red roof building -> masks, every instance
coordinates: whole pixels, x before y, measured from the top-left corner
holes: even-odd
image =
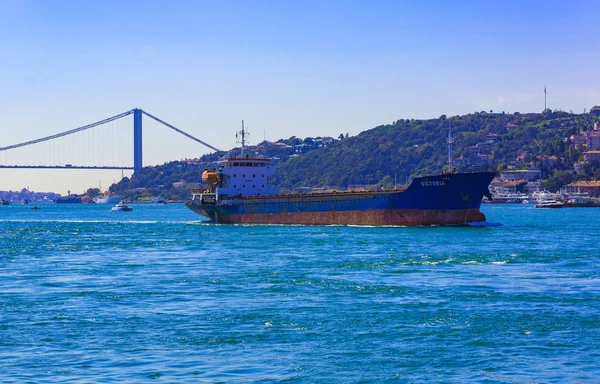
[[[600,197],[600,181],[577,181],[566,186],[567,193],[587,193],[591,197]]]

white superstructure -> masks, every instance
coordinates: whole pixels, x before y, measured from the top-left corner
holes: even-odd
[[[266,158],[254,158],[247,157],[243,158],[227,158],[218,162],[219,166],[216,173],[218,174],[218,181],[216,193],[220,196],[220,199],[238,195],[252,196],[278,194],[279,190],[275,188],[269,188],[268,185],[269,178],[275,174],[275,169],[270,163],[270,159]]]
[[[192,200],[199,200],[212,203],[229,199],[234,197],[247,196],[261,196],[279,194],[278,188],[269,188],[269,178],[275,175],[275,169],[271,164],[270,159],[261,156],[257,157],[250,157],[245,151],[245,137],[247,134],[244,127],[244,123],[242,120],[242,128],[240,132],[241,138],[241,153],[237,156],[227,156],[223,159],[217,162],[218,167],[213,171],[205,170],[202,175],[202,180],[208,187],[192,191]]]

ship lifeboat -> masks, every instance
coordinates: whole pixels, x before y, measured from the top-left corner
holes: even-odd
[[[202,174],[202,182],[209,185],[213,185],[217,183],[218,181],[218,176],[216,172],[208,171],[210,170],[205,170]]]

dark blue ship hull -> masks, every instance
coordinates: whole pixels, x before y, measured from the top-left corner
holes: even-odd
[[[54,203],[59,204],[65,204],[82,203],[82,201],[81,197],[77,196],[63,196],[65,197],[60,197],[55,200]]]
[[[197,213],[219,223],[276,224],[333,225],[383,225],[402,226],[458,224],[485,221],[485,217],[479,210],[483,196],[489,196],[488,186],[495,176],[494,172],[480,172],[478,173],[458,173],[416,178],[406,190],[397,191],[357,192],[339,192],[291,195],[256,196],[230,199],[206,203],[193,200],[187,203],[188,207]]]

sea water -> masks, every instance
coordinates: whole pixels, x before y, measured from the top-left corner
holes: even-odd
[[[182,205],[133,205],[133,212],[110,212],[110,205],[42,205],[40,210],[30,210],[28,205],[0,206],[0,381],[7,382],[361,382],[464,383],[600,382],[600,236],[598,228],[599,208],[536,209],[528,205],[484,205],[489,224],[482,227],[431,227],[401,228],[383,227],[214,225],[205,222]]]

